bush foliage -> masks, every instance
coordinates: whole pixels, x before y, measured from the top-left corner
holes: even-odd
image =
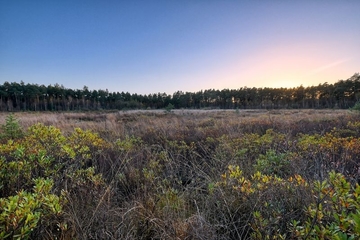
[[[13,139],[20,138],[23,134],[23,132],[18,121],[13,114],[9,114],[6,118],[5,124],[1,125],[1,128],[2,132],[0,135],[0,139]]]
[[[199,119],[180,117],[172,113],[162,116],[144,116],[121,122],[128,130],[120,133],[75,128],[70,131],[63,131],[58,127],[41,123],[34,124],[23,131],[14,115],[9,115],[1,129],[0,160],[0,239],[360,239],[360,231],[360,120],[358,115],[344,116],[341,120],[335,119],[306,122],[294,118],[287,124],[280,124],[270,119],[255,118],[245,124],[220,117]],[[241,119],[241,113],[236,113],[236,117]]]

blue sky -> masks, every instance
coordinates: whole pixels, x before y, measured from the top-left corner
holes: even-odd
[[[92,89],[104,89],[142,94],[164,92],[171,94],[178,90],[193,92],[213,88],[218,89],[248,87],[288,87],[317,85],[324,82],[333,83],[341,79],[346,79],[360,70],[360,0],[327,0],[307,1],[274,0],[262,1],[199,0],[179,1],[167,0],[151,1],[102,1],[84,0],[40,1],[0,0],[0,81],[34,83],[47,85],[58,83],[68,88],[81,89],[85,85]]]

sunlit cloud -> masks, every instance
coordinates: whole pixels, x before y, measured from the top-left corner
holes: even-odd
[[[351,59],[344,59],[342,60],[336,61],[326,65],[313,70],[309,75],[309,76],[314,75],[318,73],[322,72],[326,70],[342,64],[349,61]]]

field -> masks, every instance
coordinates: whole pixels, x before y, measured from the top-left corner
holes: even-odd
[[[1,132],[0,137],[0,239],[360,239],[360,114],[346,110],[309,110],[198,110],[95,112],[30,113],[0,113]]]
[[[288,133],[293,130],[291,126],[295,122],[322,122],[331,121],[336,119],[346,121],[346,118],[354,114],[346,110],[310,110],[238,110],[172,110],[170,114],[163,110],[134,110],[114,112],[82,112],[78,113],[74,112],[65,112],[59,113],[43,112],[37,113],[31,112],[15,113],[16,118],[19,119],[21,126],[25,129],[37,123],[41,123],[54,126],[66,132],[71,132],[75,128],[79,127],[85,130],[92,130],[96,132],[108,132],[117,137],[122,137],[125,135],[139,134],[139,132],[145,132],[149,127],[153,126],[155,130],[160,131],[170,130],[168,131],[178,130],[177,128],[186,128],[190,126],[202,128],[206,122],[211,122],[215,123],[219,134],[228,134],[229,127],[234,126],[243,127],[247,125],[257,129],[254,123],[258,122],[262,124],[257,127],[262,128],[265,124],[267,128],[281,127],[281,131]],[[0,123],[4,123],[8,113],[0,112]],[[241,133],[245,129],[237,129],[236,133]],[[297,127],[304,127],[304,131],[306,127],[300,125]],[[136,128],[136,133],[133,132]]]

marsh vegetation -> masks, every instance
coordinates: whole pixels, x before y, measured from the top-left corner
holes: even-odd
[[[360,115],[347,110],[231,110],[204,111],[194,110],[144,111],[105,112],[17,113],[11,115],[1,112],[0,167],[0,238],[5,239],[359,239],[360,233]]]

